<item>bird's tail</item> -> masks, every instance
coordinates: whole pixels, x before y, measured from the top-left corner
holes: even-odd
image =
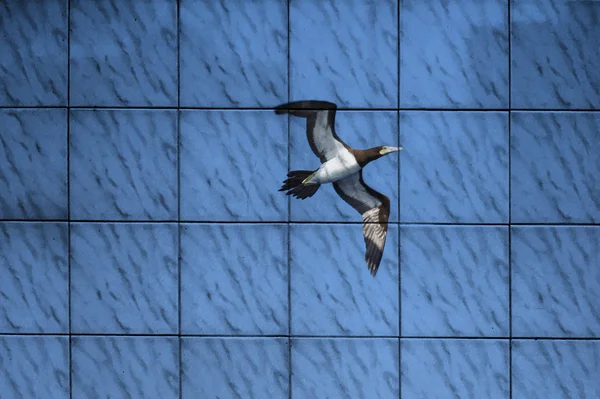
[[[278,191],[287,191],[286,195],[292,195],[297,198],[301,199],[305,199],[314,195],[320,187],[320,184],[307,184],[308,179],[312,177],[316,171],[297,170],[288,172],[288,178],[284,181],[282,186]]]

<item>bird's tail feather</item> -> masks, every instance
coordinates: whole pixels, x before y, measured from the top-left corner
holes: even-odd
[[[297,170],[288,172],[288,178],[284,181],[282,186],[278,191],[287,191],[286,195],[291,195],[300,199],[305,199],[314,195],[320,187],[320,184],[305,184],[305,181],[313,175],[316,171]]]

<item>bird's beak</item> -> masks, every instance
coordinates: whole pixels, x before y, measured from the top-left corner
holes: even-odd
[[[381,155],[385,155],[391,153],[403,150],[403,148],[401,147],[387,147],[383,149],[380,152]]]

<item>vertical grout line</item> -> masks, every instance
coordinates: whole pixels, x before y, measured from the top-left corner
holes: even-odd
[[[291,222],[291,197],[287,195],[287,207],[288,211],[287,230],[287,242],[288,294],[288,395],[289,399],[292,399],[292,320],[291,297]],[[290,74],[291,68],[290,60],[291,56],[290,41],[291,29],[290,8],[291,0],[287,0],[287,5],[287,89],[287,101],[291,102],[291,78]],[[287,160],[288,172],[290,171],[291,167],[290,115],[287,115]]]
[[[512,322],[513,318],[512,313],[512,229],[511,225],[512,221],[512,192],[511,188],[512,184],[511,179],[512,172],[511,155],[511,137],[512,131],[511,122],[512,92],[512,78],[511,65],[512,61],[511,38],[511,0],[507,0],[508,10],[508,59],[508,201],[508,266],[508,282],[509,290],[508,294],[509,320],[509,363],[508,367],[509,377],[509,398],[512,399],[513,393],[512,360]]]
[[[72,306],[71,283],[71,204],[70,173],[71,169],[70,164],[70,126],[71,112],[70,108],[71,92],[71,87],[70,83],[71,79],[71,15],[71,0],[67,0],[67,5],[67,108],[67,124],[67,199],[67,265],[68,269],[67,273],[68,295],[68,323],[69,343],[68,347],[69,381],[69,398],[73,398],[73,376],[72,353]]]
[[[398,175],[397,177],[398,191],[397,212],[398,216],[397,233],[398,255],[398,342],[398,397],[402,398],[402,351],[401,347],[402,339],[402,304],[401,300],[402,294],[402,280],[401,273],[402,267],[401,244],[401,214],[400,210],[401,200],[401,154],[398,152]],[[396,113],[397,125],[397,134],[398,146],[402,145],[401,141],[400,126],[400,110],[401,106],[400,95],[401,70],[400,66],[401,58],[401,43],[400,36],[401,32],[400,21],[400,16],[401,0],[397,0],[397,5],[397,91],[397,105],[398,109]]]
[[[182,361],[182,327],[181,307],[182,303],[181,298],[181,266],[182,262],[181,249],[181,161],[181,71],[181,54],[180,49],[181,35],[180,16],[181,0],[177,0],[176,18],[177,40],[177,114],[176,118],[177,140],[177,160],[176,164],[177,174],[177,260],[178,282],[178,362],[179,370],[178,376],[179,394],[178,392],[179,399],[182,399],[183,394],[182,391],[183,378]]]

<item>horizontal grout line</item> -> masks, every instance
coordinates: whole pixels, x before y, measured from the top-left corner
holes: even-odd
[[[273,111],[275,107],[188,107],[166,106],[149,107],[147,106],[0,106],[0,109],[59,109],[82,110],[189,110],[212,111]],[[600,112],[600,109],[583,109],[537,108],[441,108],[437,107],[427,108],[417,107],[395,108],[375,107],[371,108],[365,107],[339,107],[335,110],[340,111],[407,111],[456,112]],[[321,110],[319,109],[303,108],[306,110]]]

